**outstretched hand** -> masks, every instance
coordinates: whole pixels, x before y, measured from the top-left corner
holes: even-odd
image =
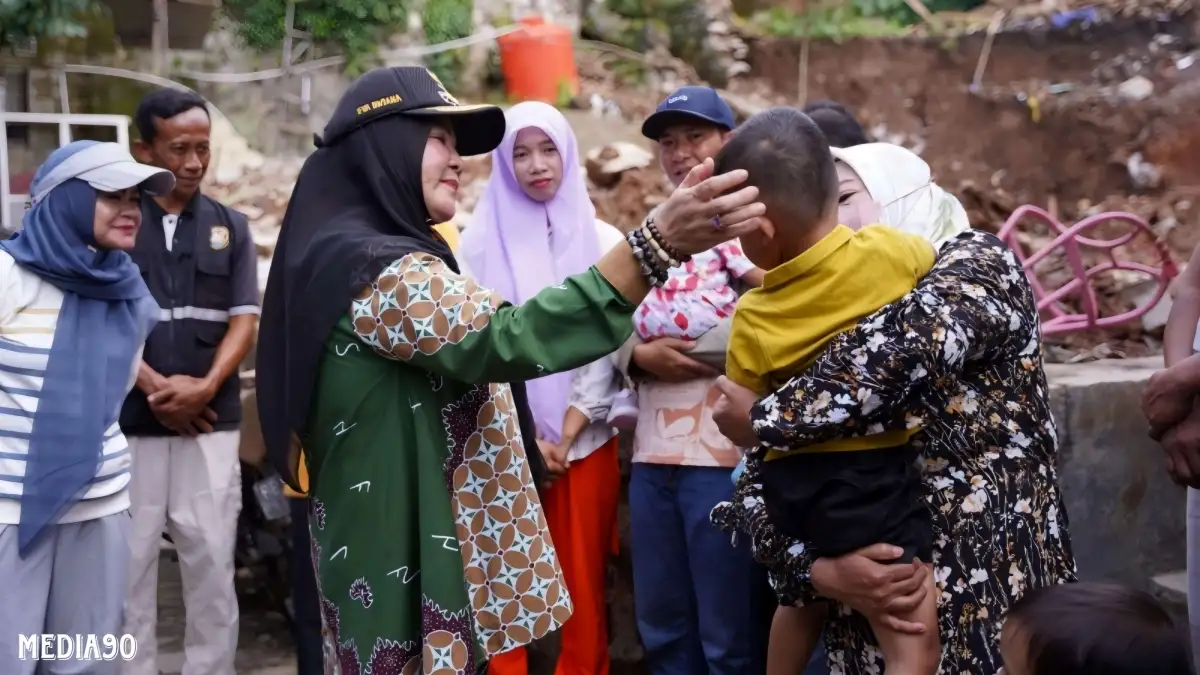
[[[695,254],[709,249],[716,245],[752,232],[760,227],[759,217],[766,213],[765,205],[758,201],[758,188],[751,186],[729,192],[749,179],[748,171],[739,169],[714,177],[714,161],[710,158],[694,167],[657,212],[655,223],[665,243],[684,254]]]

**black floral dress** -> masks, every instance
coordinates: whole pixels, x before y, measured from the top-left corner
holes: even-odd
[[[909,295],[860,322],[856,328],[837,337],[807,371],[758,403],[752,413],[754,428],[764,445],[751,452],[733,500],[716,506],[712,520],[725,530],[749,534],[756,558],[772,570],[772,583],[783,602],[796,604],[812,598],[811,559],[802,543],[776,532],[766,518],[757,477],[767,448],[792,449],[827,440],[919,425],[913,444],[933,519],[935,545],[934,564],[943,652],[941,675],[993,675],[1001,666],[997,642],[1007,608],[1027,589],[1076,580],[1076,571],[1056,469],[1058,444],[1043,366],[1038,315],[1026,276],[1009,248],[990,234],[971,231],[944,244],[934,268]],[[833,675],[877,675],[883,671],[882,656],[864,618],[835,605],[825,634]]]

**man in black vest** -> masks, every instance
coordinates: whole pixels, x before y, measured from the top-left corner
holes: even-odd
[[[129,440],[133,461],[131,492],[133,526],[129,586],[125,612],[126,631],[139,641],[138,657],[124,666],[125,675],[158,675],[156,640],[157,576],[161,534],[165,528],[175,544],[181,567],[187,623],[183,672],[193,675],[228,675],[234,672],[239,617],[234,585],[234,551],[237,519],[242,504],[238,447],[241,418],[238,367],[252,345],[259,308],[256,254],[245,216],[201,194],[198,188],[209,164],[211,122],[204,99],[193,93],[164,89],[147,94],[138,107],[135,122],[141,137],[134,145],[135,156],[142,162],[171,170],[177,183],[170,196],[142,198],[143,226],[131,253],[161,310],[160,321],[149,336],[135,387],[123,405],[119,423]]]

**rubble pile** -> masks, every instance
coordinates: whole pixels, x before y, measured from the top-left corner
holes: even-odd
[[[589,181],[590,193],[597,210],[597,217],[626,231],[638,225],[649,211],[659,205],[669,194],[668,187],[659,170],[653,154],[641,147],[628,142],[616,142],[592,150],[587,153],[585,168]]]
[[[1162,266],[1161,254],[1156,242],[1168,242],[1179,223],[1187,221],[1194,208],[1192,197],[1185,194],[1171,196],[1113,195],[1098,203],[1082,200],[1075,204],[1063,205],[1079,217],[1062,219],[1064,225],[1069,226],[1085,218],[1107,212],[1124,212],[1137,216],[1149,224],[1154,234],[1139,234],[1111,252],[1111,260],[1138,263],[1154,268]],[[1054,362],[1074,362],[1104,358],[1129,358],[1160,353],[1162,333],[1172,300],[1168,295],[1140,319],[1109,329],[1065,335],[1048,336],[1045,340],[1047,360]],[[1090,282],[1095,291],[1100,316],[1114,316],[1149,304],[1159,283],[1148,275],[1128,270],[1110,270],[1093,276]],[[986,189],[968,182],[959,186],[957,192],[974,226],[997,233],[1020,203],[1002,189],[990,186]],[[1075,279],[1064,250],[1058,249],[1039,262],[1032,270],[1049,293]],[[1023,221],[1018,225],[1017,239],[1027,256],[1048,247],[1058,235],[1039,222]],[[1130,225],[1108,221],[1085,233],[1086,239],[1115,240],[1130,232]],[[1110,260],[1106,250],[1086,246],[1081,249],[1085,268]],[[1070,312],[1083,312],[1080,295],[1069,294],[1060,305]],[[1047,208],[1052,215],[1059,211],[1059,205],[1052,203]]]
[[[251,149],[225,120],[215,120],[213,134],[214,155],[204,190],[215,198],[248,215],[260,261],[260,286],[264,288],[283,216],[303,160],[265,157]],[[597,217],[625,231],[633,227],[668,196],[669,187],[660,174],[654,154],[641,145],[616,140],[585,151],[583,165]],[[1161,349],[1161,333],[1169,300],[1141,320],[1116,330],[1053,337],[1047,340],[1047,359],[1060,362],[1152,354]],[[1194,209],[1192,195],[1182,194],[1178,198],[1113,196],[1104,202],[1064,205],[1069,212],[1089,215],[1106,211],[1130,211],[1148,221],[1159,237],[1168,238],[1179,222],[1188,222]],[[599,58],[585,78],[585,96],[602,99],[600,106],[591,105],[592,115],[634,118],[650,113],[659,94],[618,86]],[[997,185],[965,184],[944,186],[958,194],[976,227],[996,232],[1020,202]],[[1154,286],[1143,275],[1119,271],[1105,274],[1095,280],[1103,316],[1112,316],[1142,305]],[[467,227],[492,169],[490,155],[465,159],[455,222],[460,229]],[[1035,269],[1047,289],[1055,289],[1073,278],[1063,251],[1054,252]],[[724,92],[741,117],[776,103],[769,95],[742,86],[735,92]],[[1158,251],[1148,237],[1138,237],[1120,251],[1120,257],[1158,267]],[[1054,237],[1038,224],[1021,227],[1020,240],[1028,254],[1043,249]],[[685,81],[697,81],[686,65],[663,60],[660,74],[676,74],[662,86],[676,86]],[[1075,312],[1080,310],[1078,298],[1068,297],[1063,304]],[[1097,232],[1094,236],[1104,238],[1118,236],[1121,232]]]
[[[637,145],[625,142],[614,142],[588,151],[583,169],[588,177],[589,194],[596,208],[596,217],[626,232],[639,224],[650,210],[664,201],[670,190],[659,169],[652,153]],[[458,210],[454,219],[460,230],[468,226],[473,212],[491,171],[490,156],[465,158],[459,193]]]
[[[1102,24],[1122,19],[1161,21],[1187,14],[1194,8],[1195,2],[1191,0],[1060,0],[1053,2],[1031,2],[1027,0],[990,0],[979,7],[966,13],[938,12],[937,17],[953,20],[957,18],[974,17],[980,20],[976,23],[985,25],[998,12],[1005,12],[1005,17],[1001,26],[1001,30],[1035,30],[1048,27],[1061,27],[1071,23]]]
[[[576,54],[582,93],[571,102],[574,108],[591,110],[598,114],[619,116],[627,120],[642,119],[652,113],[664,97],[683,86],[705,83],[692,66],[671,54],[663,47],[652,47],[644,54],[616,48],[609,51],[581,51]],[[727,89],[718,89],[739,118],[743,119],[774,105],[790,105],[795,102],[773,92],[765,83],[744,78],[732,79]],[[637,86],[631,86],[631,80],[637,80]]]
[[[248,216],[259,260],[259,288],[264,288],[283,217],[303,162],[301,158],[283,159],[263,156],[251,149],[226,120],[215,116],[211,142],[215,149],[203,189],[207,194]],[[642,221],[648,211],[663,201],[669,192],[651,152],[631,143],[617,142],[589,151],[584,168],[589,178],[589,190],[597,211],[597,217],[623,230],[628,230]],[[466,227],[491,173],[491,155],[465,158],[459,194],[459,208],[453,222],[461,229]]]
[[[578,51],[576,57],[580,81],[580,94],[572,102],[572,107],[591,110],[595,113],[621,117],[625,119],[640,119],[652,113],[662,98],[679,87],[701,83],[701,79],[692,68],[672,55],[664,47],[652,47],[645,54],[608,46]]]

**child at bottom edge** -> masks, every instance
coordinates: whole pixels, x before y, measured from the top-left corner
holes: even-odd
[[[1000,650],[1004,664],[999,675],[1191,675],[1195,673],[1185,632],[1153,597],[1145,592],[1113,584],[1080,582],[1030,589],[1008,611],[1001,634]]]
[[[762,229],[741,239],[747,257],[765,272],[762,287],[745,293],[734,312],[725,375],[734,382],[764,395],[807,366],[836,335],[854,327],[860,320],[907,294],[933,265],[935,252],[928,240],[877,224],[855,231],[838,224],[839,181],[827,142],[810,118],[791,108],[775,108],[754,116],[738,129],[716,159],[717,174],[744,168],[767,208]],[[818,444],[787,453],[767,452],[760,474],[767,517],[783,532],[803,540],[818,557],[836,557],[876,543],[889,543],[905,550],[900,562],[932,559],[932,526],[908,441],[917,429],[860,436]],[[867,617],[883,652],[889,675],[934,675],[941,657],[932,574],[925,602],[902,619],[930,627],[921,635],[900,634],[871,616]],[[797,607],[779,606],[772,626],[767,675],[792,675],[801,671],[815,647],[828,610],[824,602]]]

